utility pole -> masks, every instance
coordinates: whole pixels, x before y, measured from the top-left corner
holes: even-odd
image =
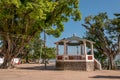
[[[45,65],[45,70],[47,68],[46,65],[47,67],[46,60],[46,33],[44,28],[44,53],[45,57],[44,55]]]
[[[120,55],[120,35],[119,33],[118,40],[118,52]]]
[[[41,59],[42,51],[42,43],[43,41],[41,39],[40,46],[41,44],[40,51],[40,58],[39,63],[41,63]]]

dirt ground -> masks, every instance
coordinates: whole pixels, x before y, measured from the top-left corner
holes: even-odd
[[[90,72],[82,71],[76,71],[64,70],[66,71],[61,70],[57,70],[53,69],[56,67],[52,66],[55,64],[47,64],[47,70],[44,69],[44,65],[42,64],[21,64],[16,66],[18,67],[14,69],[0,69],[0,80],[120,80],[120,70],[110,70],[94,71],[88,71]]]

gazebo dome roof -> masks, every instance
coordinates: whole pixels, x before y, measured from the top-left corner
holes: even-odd
[[[55,44],[64,45],[65,41],[67,44],[68,45],[72,46],[76,46],[82,44],[83,44],[84,41],[90,43],[94,43],[94,42],[89,40],[80,38],[81,37],[75,36],[74,33],[72,37],[64,38],[57,42],[55,42]]]

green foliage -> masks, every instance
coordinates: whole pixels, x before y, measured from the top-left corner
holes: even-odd
[[[40,38],[39,34],[35,36],[31,41],[25,48],[25,51],[28,52],[28,55],[30,59],[39,59],[40,58],[40,54],[42,54],[42,50],[43,42]]]
[[[106,66],[105,64],[107,57],[101,52],[100,54],[100,50],[98,53],[98,51],[94,51],[94,56],[96,60],[97,58],[98,62],[99,60],[103,68],[107,67]]]
[[[81,12],[80,14],[78,3],[79,5],[79,0],[0,0],[0,35],[2,38],[3,42],[3,46],[2,46],[5,52],[4,53],[5,58],[10,62],[13,56],[14,57],[18,56],[22,51],[26,45],[30,42],[35,35],[39,34],[45,30],[47,34],[52,35],[56,37],[59,37],[61,33],[64,29],[64,22],[67,22],[71,18],[76,21],[80,20],[81,18]],[[9,56],[10,59],[9,60],[7,56]],[[4,64],[7,65],[7,63]],[[55,26],[57,27],[54,27]]]
[[[49,60],[50,59],[54,59],[56,55],[55,50],[56,52],[55,48],[50,48],[48,47],[44,48],[43,44],[44,46],[44,41],[40,39],[40,36],[38,35],[33,38],[35,39],[31,39],[33,40],[29,43],[30,44],[26,46],[24,51],[27,53],[29,53],[23,58],[29,58],[27,59],[32,60],[41,59],[39,58],[44,59],[45,58]],[[46,51],[46,56],[45,54]]]
[[[55,51],[57,50],[55,48],[51,48],[47,47],[46,49],[45,47],[46,53],[46,54],[45,56],[44,49],[43,50],[42,58],[45,59],[43,58],[47,57],[45,58],[49,60],[50,59],[55,59],[56,55]]]
[[[49,35],[50,34],[55,35],[57,38],[63,30],[64,26],[63,23],[68,21],[70,17],[70,16],[76,21],[81,19],[81,15],[79,10],[78,8],[79,0],[75,1],[76,0],[59,0],[61,1],[56,0],[52,1],[54,0],[0,0],[0,21],[1,25],[0,28],[0,32],[5,32],[13,34],[20,34],[29,35],[31,36],[38,32],[40,32],[44,29],[46,29]],[[53,25],[58,27],[54,28],[52,27]]]
[[[114,62],[116,62],[116,66],[118,66],[119,68],[120,63],[120,59],[119,59]]]
[[[81,19],[81,15],[79,9],[79,0],[0,0],[0,33],[3,40],[4,41],[8,41],[6,38],[6,36],[9,36],[9,38],[12,42],[10,43],[17,45],[14,47],[18,46],[22,46],[27,44],[36,34],[40,34],[43,30],[45,30],[47,34],[52,35],[56,37],[59,37],[62,31],[63,33],[64,29],[64,22],[66,22],[71,18],[76,21]]]
[[[109,27],[110,31],[111,34],[115,33],[113,34],[117,36],[120,34],[120,27],[119,29],[120,25],[120,14],[114,14],[115,16],[115,18],[111,20],[112,24],[116,26],[112,27],[112,25]],[[112,31],[113,31],[113,32],[112,33]]]
[[[115,27],[117,26],[114,24],[113,23],[114,18],[113,20],[108,18],[107,14],[105,13],[100,13],[97,15],[93,16],[89,16],[85,18],[85,24],[82,24],[87,30],[86,34],[87,32],[86,38],[91,40],[95,42],[94,46],[96,50],[100,53],[103,53],[109,60],[108,59],[109,65],[109,69],[112,69],[113,64],[113,60],[116,55],[117,55],[119,51],[118,42],[118,36],[116,36],[113,32],[117,33],[116,32],[114,28]]]

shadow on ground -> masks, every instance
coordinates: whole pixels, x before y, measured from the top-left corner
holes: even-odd
[[[44,65],[41,66],[41,65],[37,66],[30,66],[26,67],[28,66],[22,67],[17,67],[17,69],[21,69],[30,70],[57,70],[55,66],[56,65],[48,65],[47,64],[46,69]]]
[[[97,75],[89,78],[97,78],[95,79],[100,78],[111,79],[111,80],[116,79],[120,79],[120,76],[107,76],[101,75]]]

